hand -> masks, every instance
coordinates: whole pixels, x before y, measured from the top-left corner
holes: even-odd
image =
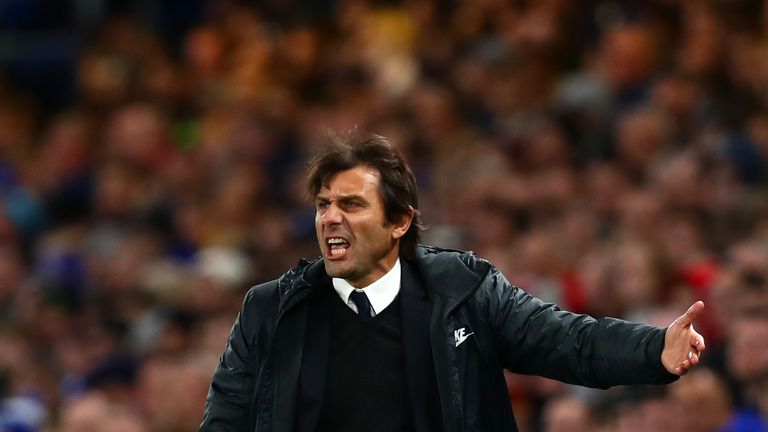
[[[681,316],[674,321],[667,329],[661,359],[664,366],[670,373],[681,376],[686,373],[699,362],[701,353],[705,348],[704,338],[693,329],[693,322],[700,316],[704,309],[704,303],[701,301],[697,301]]]

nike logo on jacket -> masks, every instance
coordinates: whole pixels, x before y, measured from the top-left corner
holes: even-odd
[[[466,329],[467,328],[463,327],[454,331],[455,342],[455,346],[457,347],[463,343],[468,337],[474,334],[474,332],[469,333],[465,334]]]

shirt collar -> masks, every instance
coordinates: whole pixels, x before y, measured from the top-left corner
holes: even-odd
[[[358,289],[349,284],[346,280],[339,278],[333,278],[332,281],[334,288],[339,296],[346,304],[350,305],[353,303],[348,299],[352,291],[361,291],[365,293],[373,309],[374,315],[379,313],[392,303],[399,291],[401,279],[401,266],[399,257],[393,267],[383,276],[364,288]]]

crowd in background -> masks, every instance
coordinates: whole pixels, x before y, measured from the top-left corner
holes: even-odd
[[[588,390],[534,377],[506,376],[521,431],[768,431],[768,20],[768,2],[749,0],[568,1],[472,0],[194,2],[36,1],[0,2],[0,43],[45,23],[56,28],[43,50],[20,50],[0,50],[0,431],[177,432],[197,428],[208,384],[246,289],[318,254],[313,228],[314,208],[304,195],[305,162],[328,132],[356,130],[384,135],[407,155],[419,182],[426,244],[472,250],[495,263],[515,285],[573,311],[666,325],[697,298],[707,302],[706,318],[696,327],[708,338],[704,365],[670,386]]]

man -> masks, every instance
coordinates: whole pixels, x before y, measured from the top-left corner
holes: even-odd
[[[309,165],[308,185],[316,206],[316,233],[323,258],[310,262],[304,261],[277,279],[249,290],[213,378],[205,408],[201,431],[466,431],[516,431],[502,369],[525,374],[536,374],[575,384],[603,388],[619,384],[669,383],[698,363],[705,341],[691,326],[704,307],[699,301],[666,329],[569,313],[537,299],[510,284],[491,264],[469,253],[418,245],[420,227],[415,179],[400,153],[379,136],[338,138]]]

